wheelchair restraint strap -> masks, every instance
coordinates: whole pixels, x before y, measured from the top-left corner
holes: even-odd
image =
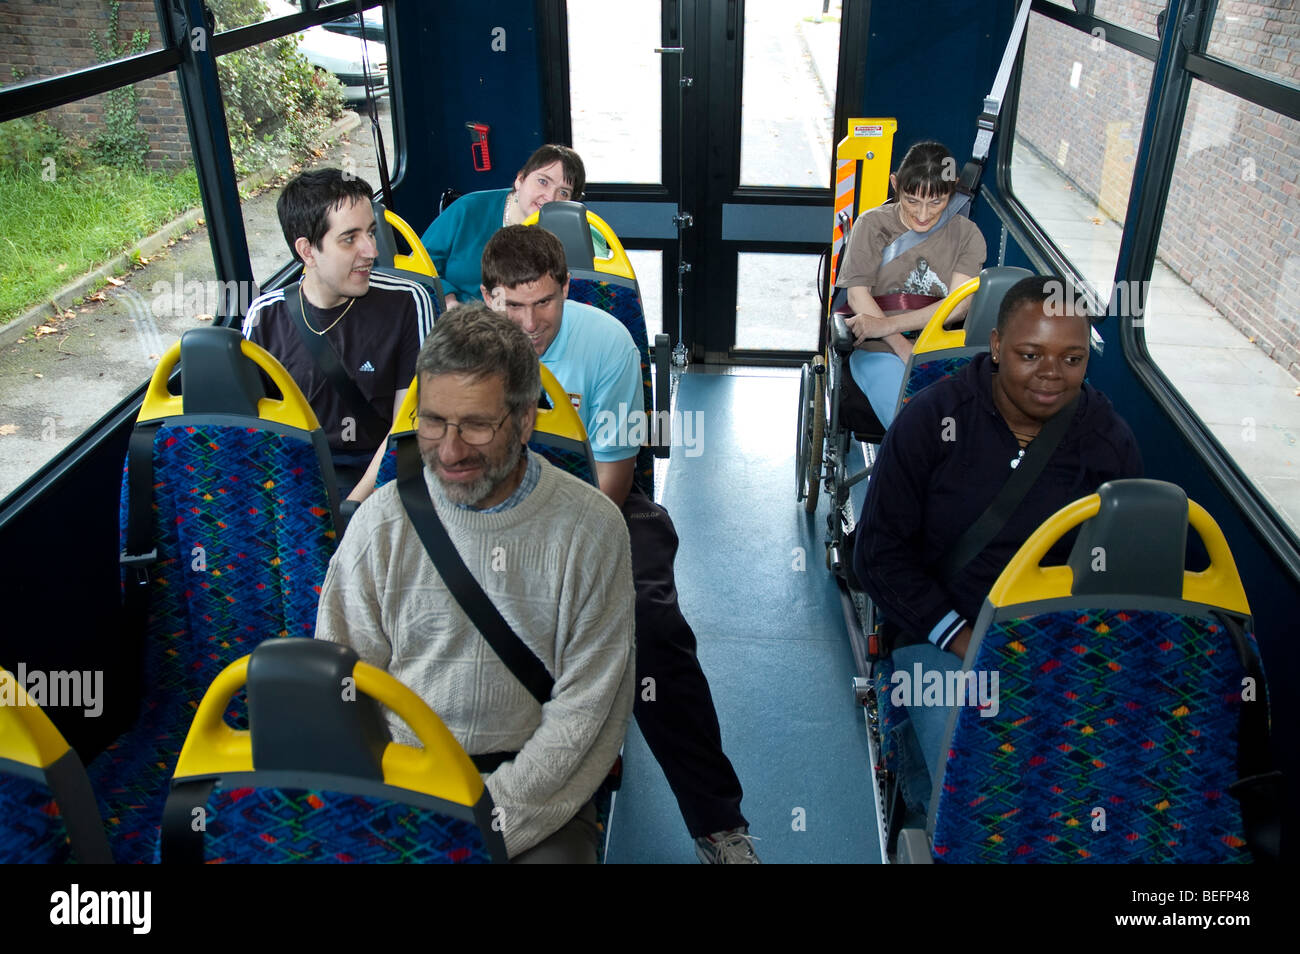
[[[937,296],[923,295],[908,293],[894,293],[872,297],[883,312],[911,311],[927,307],[943,299]]]
[[[902,254],[918,245],[935,234],[957,215],[964,213],[968,210],[970,203],[970,195],[955,193],[936,224],[922,234],[911,230],[905,232],[888,245],[882,252],[881,263],[882,267]]]
[[[1039,434],[1031,443],[1019,463],[988,507],[966,530],[937,563],[937,570],[945,579],[953,576],[963,568],[989,544],[1005,525],[1033,485],[1069,428],[1078,403],[1078,396],[1044,424]]]
[[[1240,804],[1244,836],[1256,862],[1277,862],[1280,854],[1283,773],[1273,770],[1269,744],[1269,706],[1263,672],[1256,655],[1250,648],[1240,621],[1225,613],[1215,614],[1232,636],[1238,655],[1254,685],[1256,698],[1242,703],[1238,724],[1237,780],[1228,789]]]
[[[363,418],[366,429],[377,433],[389,431],[389,426],[375,410],[342,366],[335,351],[324,337],[316,334],[305,325],[300,282],[286,288],[284,300],[291,320],[308,352],[320,370],[324,374],[346,406],[356,414],[360,423]]]
[[[550,700],[554,681],[539,658],[520,639],[487,596],[464,563],[437,514],[429,496],[423,473],[423,466],[415,439],[398,440],[397,455],[397,480],[400,500],[426,551],[455,599],[505,665],[542,705]]]

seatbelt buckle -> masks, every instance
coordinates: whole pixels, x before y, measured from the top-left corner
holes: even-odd
[[[119,559],[120,565],[129,570],[134,570],[136,585],[147,586],[149,582],[147,569],[149,565],[157,562],[158,556],[157,547],[144,554],[128,554],[125,549],[120,552]]]

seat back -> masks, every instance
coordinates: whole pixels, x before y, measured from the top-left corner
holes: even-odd
[[[1032,275],[1029,271],[1016,267],[1000,266],[983,269],[979,276],[955,288],[941,304],[918,338],[907,364],[899,397],[899,409],[923,388],[958,373],[976,354],[989,351],[989,336],[996,326],[998,309],[1007,292],[1017,282]],[[958,303],[973,295],[971,305],[961,327],[945,330],[944,323]]]
[[[652,423],[651,434],[638,453],[635,478],[638,486],[649,496],[653,494],[653,461],[656,445],[666,448],[671,435],[657,433],[659,420],[652,383],[649,345],[644,311],[638,285],[629,259],[619,239],[605,221],[578,202],[556,201],[547,204],[525,221],[524,225],[539,225],[556,235],[564,246],[570,275],[569,299],[593,306],[614,316],[627,328],[637,346],[641,364],[643,387],[643,405]],[[596,258],[592,236],[593,230],[602,237],[610,253],[608,258]]]
[[[131,441],[119,505],[128,616],[143,629],[143,685],[149,688],[135,726],[90,765],[120,860],[148,860],[156,832],[162,783],[178,752],[195,707],[216,672],[269,637],[313,636],[318,595],[335,546],[338,500],[324,434],[300,390],[275,358],[231,328],[193,328],[165,353],[153,375]],[[265,398],[258,370],[266,372],[283,397]],[[181,394],[168,391],[168,378],[179,369]]]
[[[167,803],[161,849],[163,862],[344,863],[484,863],[508,860],[490,795],[471,760],[434,712],[421,699],[392,676],[361,661],[350,648],[319,640],[292,639],[269,642],[223,670],[202,700],[179,759]],[[246,682],[249,705],[249,730],[233,730],[221,717],[231,698]],[[391,742],[380,704],[405,721],[420,741],[422,749]]]
[[[435,279],[439,277],[435,266],[419,237],[407,222],[391,210],[387,209],[381,201],[375,200],[372,204],[376,221],[376,241],[378,252],[377,264],[383,266],[421,274]],[[406,254],[398,251],[399,238],[409,250]]]
[[[89,781],[79,757],[15,676],[0,667],[0,864],[27,863],[112,863],[112,856]]]
[[[946,861],[1218,862],[1251,860],[1242,808],[1230,792],[1241,776],[1266,774],[1267,694],[1246,598],[1226,541],[1211,517],[1173,485],[1146,479],[1105,483],[1097,493],[1059,510],[1028,540],[999,577],[977,622],[965,667],[985,708],[967,702],[954,708],[948,724],[946,768],[935,784],[929,821],[934,857]],[[1184,545],[1189,522],[1204,543],[1211,565],[1199,573],[1184,569]],[[1039,566],[1054,543],[1081,523],[1082,527],[1065,566]]]
[[[554,376],[544,365],[539,365],[543,389],[552,407],[539,409],[529,447],[558,467],[593,485],[598,486],[595,463],[584,427],[568,396]],[[397,478],[397,445],[399,440],[414,440],[418,410],[418,379],[413,381],[395,419],[376,481],[376,488]]]

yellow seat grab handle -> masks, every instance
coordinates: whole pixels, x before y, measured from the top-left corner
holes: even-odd
[[[958,304],[975,293],[979,286],[979,277],[975,276],[953,289],[941,303],[922,331],[914,346],[915,354],[966,346],[964,326],[946,330],[943,325]]]
[[[610,226],[597,214],[588,209],[586,213],[589,225],[594,227],[606,242],[611,250],[611,257],[607,259],[594,259],[593,268],[598,272],[635,281],[636,277],[629,258],[621,242]],[[538,224],[540,213],[534,212],[524,220],[523,225],[534,226]]]
[[[427,275],[433,277],[439,277],[431,257],[423,245],[419,237],[407,222],[390,209],[385,209],[385,219],[401,236],[411,250],[410,254],[394,253],[394,267]]]
[[[356,688],[397,714],[412,730],[424,748],[388,743],[382,761],[385,783],[471,806],[476,803],[483,789],[482,780],[472,761],[436,714],[415,693],[390,674],[359,660],[352,670]],[[223,715],[235,693],[246,685],[250,656],[244,656],[227,666],[213,682],[201,701],[177,763],[175,779],[254,770],[250,730],[235,730],[224,721]]]
[[[588,437],[584,426],[566,391],[546,366],[539,364],[542,385],[554,406],[550,409],[539,409],[535,426],[536,431],[586,443]],[[413,379],[395,418],[390,434],[397,435],[415,430],[418,416],[418,375]]]
[[[279,399],[264,397],[258,400],[258,418],[313,432],[320,428],[319,421],[297,385],[282,364],[267,350],[245,338],[241,343],[241,352],[267,374],[283,397]],[[168,379],[180,359],[181,343],[178,339],[164,353],[151,377],[137,421],[143,422],[181,415],[184,411],[184,395],[171,395],[167,386]]]
[[[1100,512],[1100,496],[1095,493],[1066,505],[1046,520],[1025,542],[1000,574],[987,599],[995,607],[1066,597],[1072,595],[1073,571],[1067,566],[1042,567],[1041,562],[1055,543],[1067,533]],[[1220,607],[1245,616],[1250,616],[1249,605],[1231,552],[1219,526],[1202,506],[1188,499],[1188,522],[1201,538],[1210,559],[1209,567],[1199,572],[1185,571],[1183,575],[1182,598],[1189,602]]]
[[[25,688],[13,674],[0,666],[0,757],[40,769],[47,768],[68,752],[70,746],[40,706],[32,701]]]

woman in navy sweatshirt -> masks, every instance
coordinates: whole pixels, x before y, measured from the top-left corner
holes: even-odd
[[[1142,476],[1142,462],[1134,435],[1103,394],[1084,382],[1089,352],[1089,322],[1060,277],[1033,276],[1014,285],[1003,300],[988,354],[981,354],[956,375],[921,391],[901,412],[884,438],[872,475],[854,550],[854,572],[887,619],[911,637],[963,657],[982,603],[1003,568],[1035,528],[1065,504],[1092,493],[1107,480]],[[985,511],[1046,421],[1077,397],[1069,429],[1013,515],[984,550],[947,579],[936,568],[963,531]],[[1063,558],[1067,548],[1052,551]]]

